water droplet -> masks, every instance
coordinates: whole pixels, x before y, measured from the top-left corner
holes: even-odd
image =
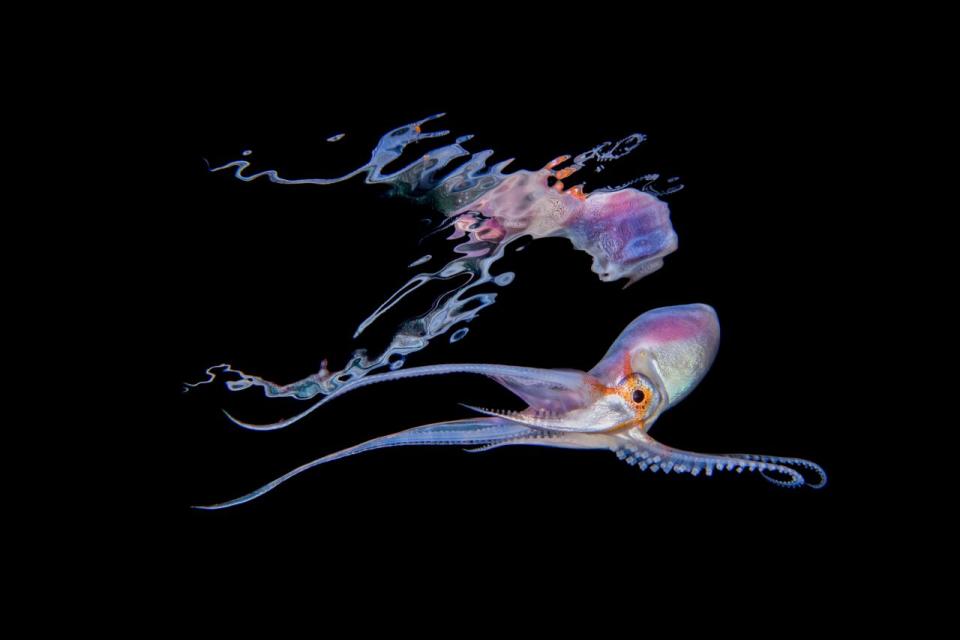
[[[389,370],[396,370],[402,367],[405,363],[405,358],[401,356],[389,363]]]
[[[252,150],[248,150],[243,150],[242,152],[242,156],[248,156],[252,154]]]
[[[414,261],[408,265],[408,269],[425,263],[432,259],[432,255],[428,254]]]
[[[494,282],[500,286],[507,286],[514,280],[515,276],[515,272],[505,272],[495,277]]]
[[[327,142],[336,142],[344,138],[345,134],[346,133],[341,133],[334,135],[326,139]]]
[[[464,135],[457,138],[455,142],[458,144],[468,141],[474,137],[473,133],[468,135]]]
[[[469,329],[465,327],[459,329],[453,333],[450,337],[449,342],[453,343],[457,342],[467,335]]]

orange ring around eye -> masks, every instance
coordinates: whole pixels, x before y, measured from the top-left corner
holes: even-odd
[[[613,391],[622,397],[628,403],[636,405],[636,410],[638,415],[644,415],[649,407],[653,395],[644,383],[636,378],[629,378],[623,388],[619,388]],[[638,401],[634,398],[637,391],[640,391],[643,395],[642,400]]]

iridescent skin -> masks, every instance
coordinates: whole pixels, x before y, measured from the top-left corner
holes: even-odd
[[[249,429],[276,429],[290,425],[336,397],[363,386],[405,378],[456,373],[482,374],[497,381],[529,404],[523,411],[501,411],[470,407],[487,417],[431,424],[380,437],[318,459],[301,466],[249,494],[227,502],[199,508],[218,509],[241,504],[266,493],[288,479],[318,465],[373,449],[410,445],[471,445],[471,451],[484,451],[504,445],[536,445],[565,448],[609,450],[643,470],[712,475],[714,470],[759,471],[766,479],[780,486],[797,487],[807,484],[818,489],[827,483],[824,469],[808,460],[748,454],[704,454],[678,450],[659,443],[648,432],[663,412],[677,403],[693,390],[712,365],[719,345],[720,330],[715,310],[704,304],[692,304],[655,309],[644,313],[627,326],[600,361],[590,372],[484,364],[447,364],[419,367],[368,376],[331,393],[297,416],[271,425],[252,425],[231,419]],[[797,468],[812,471],[817,477],[816,483],[807,482]],[[784,479],[770,477],[770,473],[780,474]]]

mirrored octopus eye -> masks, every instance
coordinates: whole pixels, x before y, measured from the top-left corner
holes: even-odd
[[[642,403],[646,398],[646,393],[641,389],[637,389],[633,391],[632,399],[636,403]]]

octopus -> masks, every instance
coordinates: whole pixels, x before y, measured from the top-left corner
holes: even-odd
[[[532,445],[582,450],[607,450],[640,469],[656,472],[711,476],[718,471],[754,471],[779,487],[824,487],[828,479],[824,470],[813,462],[799,458],[749,454],[716,454],[685,451],[662,444],[649,433],[661,414],[687,397],[706,375],[716,357],[721,331],[715,309],[702,303],[656,308],[640,315],[624,329],[598,363],[588,372],[566,369],[548,369],[496,364],[442,364],[414,367],[367,376],[330,393],[299,414],[271,425],[252,425],[230,417],[241,426],[259,431],[286,428],[339,396],[370,385],[416,377],[457,374],[483,375],[505,387],[527,404],[525,409],[509,411],[469,406],[479,417],[422,425],[374,439],[308,462],[242,497],[199,509],[220,509],[245,503],[265,494],[290,479],[314,467],[368,451],[391,447],[422,445],[458,445],[476,453],[510,445]]]

